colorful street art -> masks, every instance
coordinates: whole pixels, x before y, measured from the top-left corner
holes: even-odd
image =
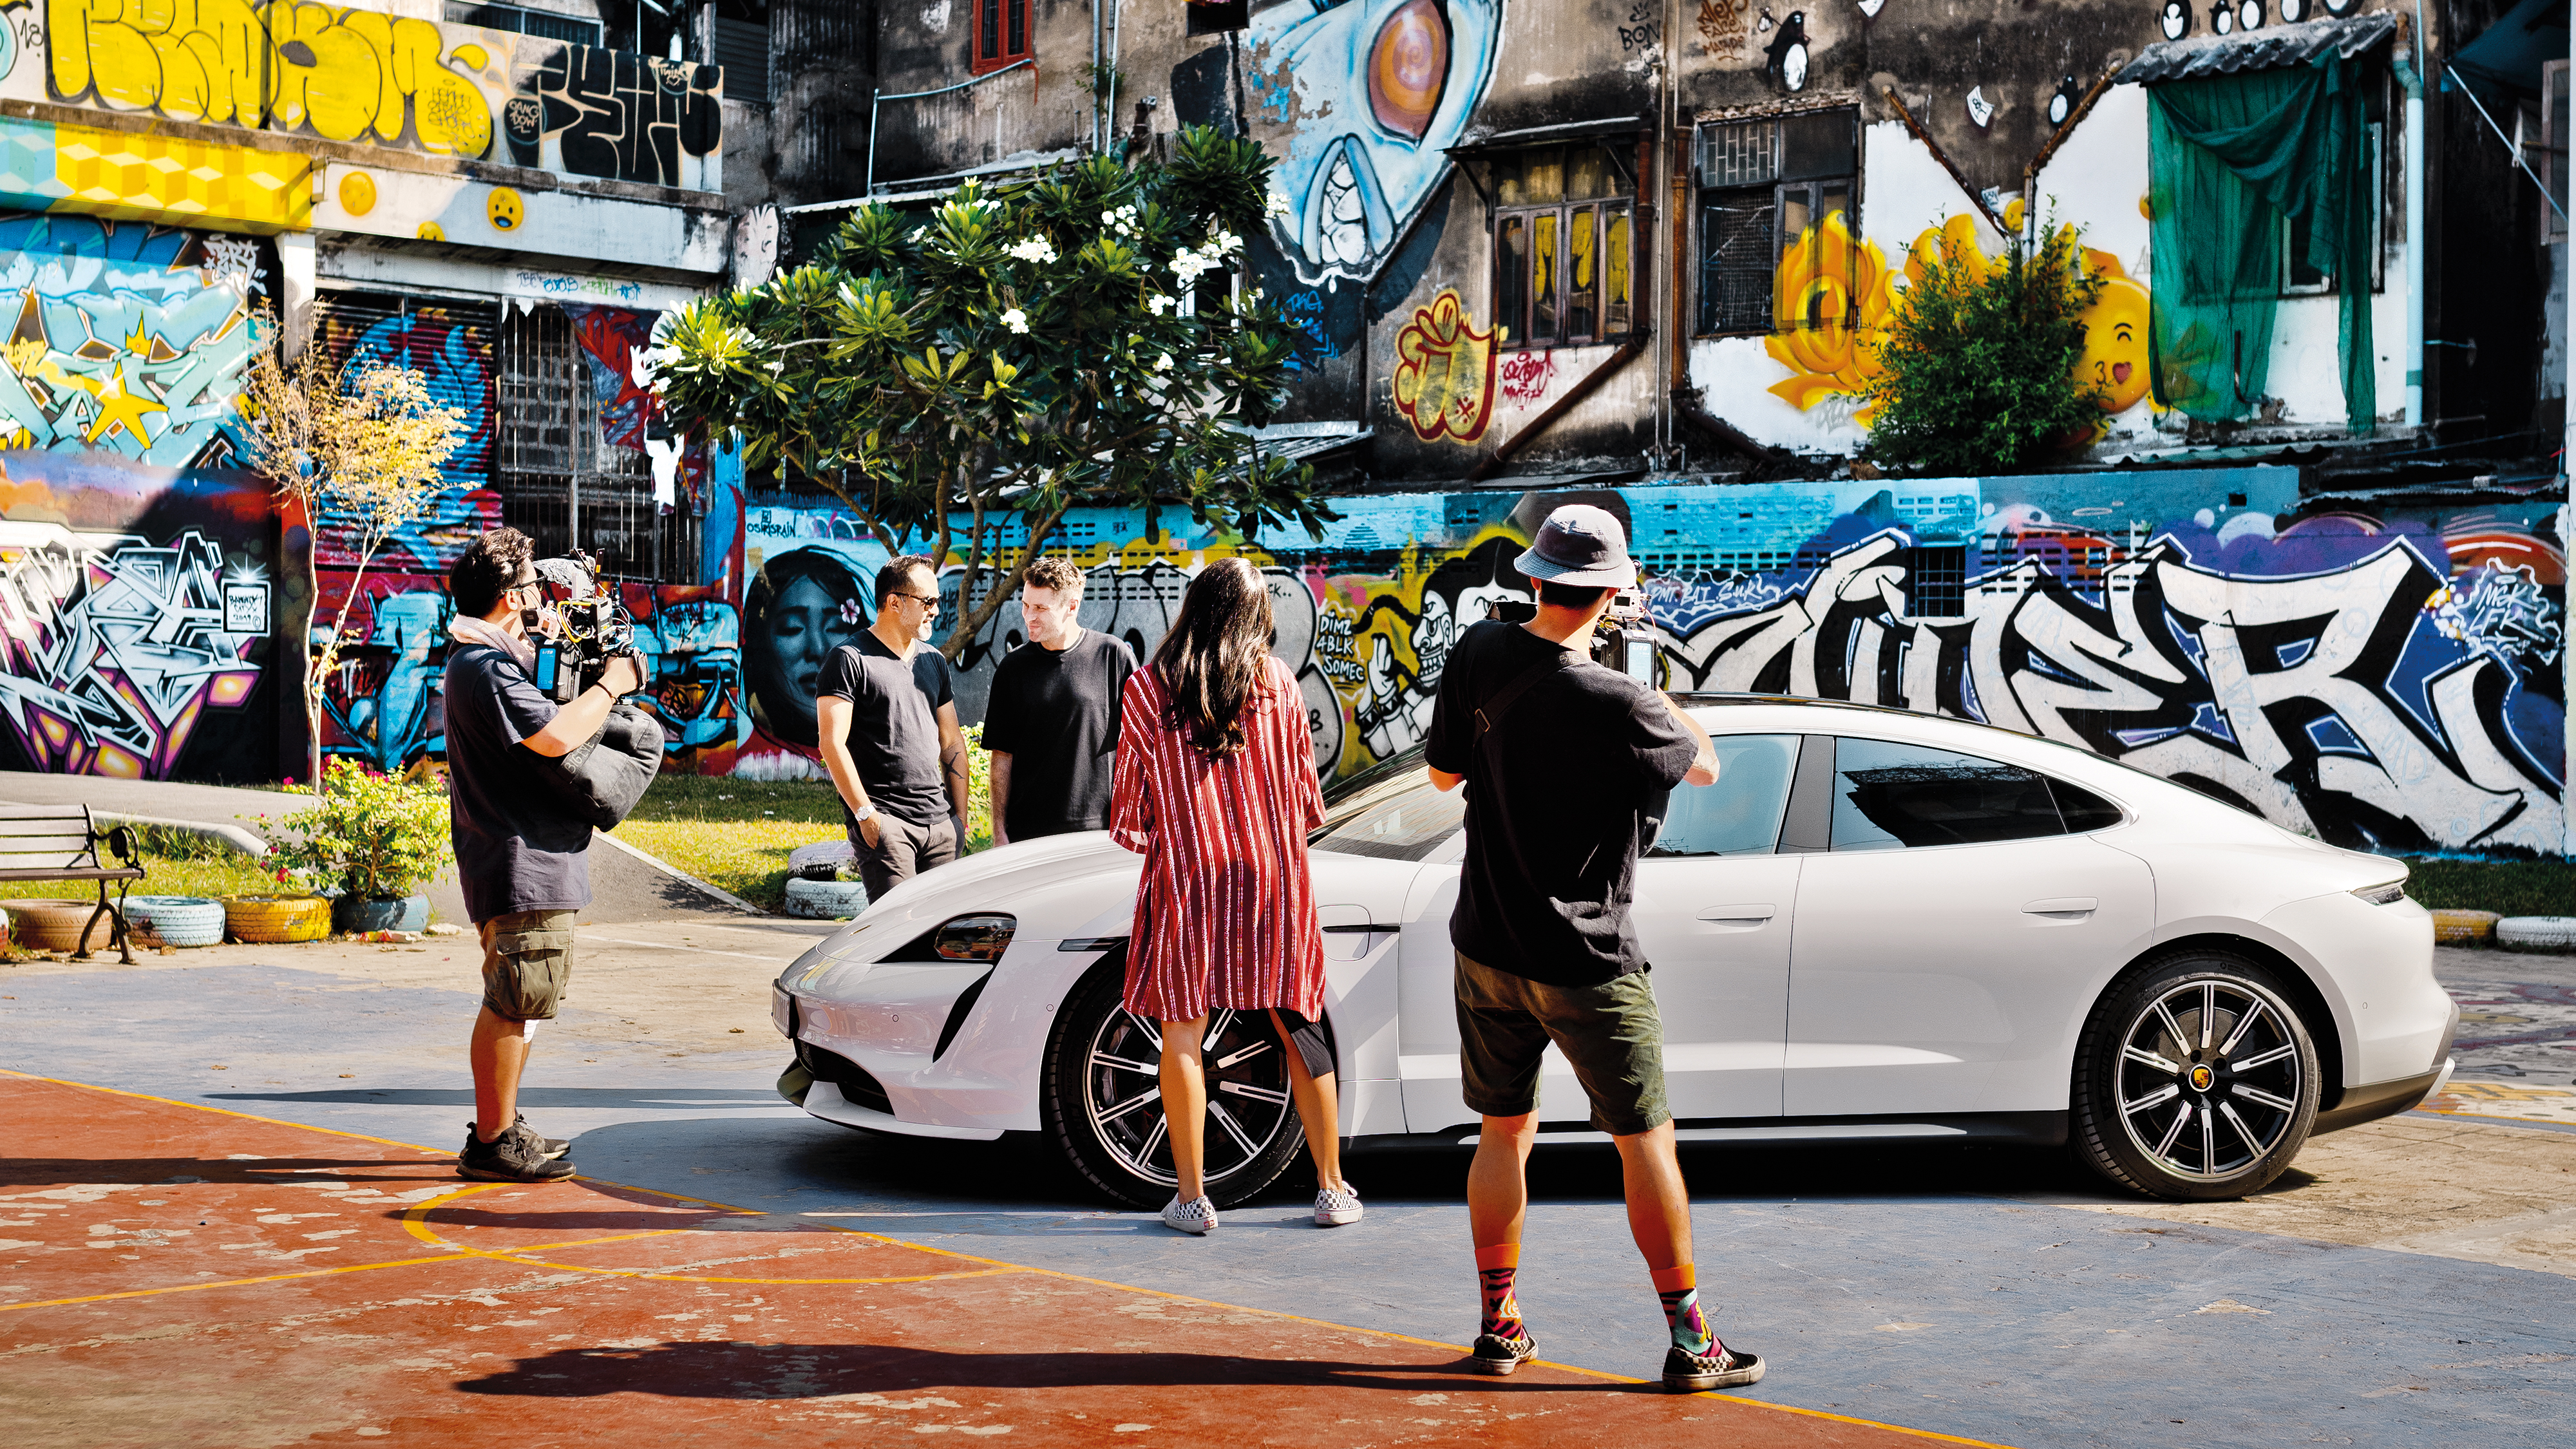
[[[1443,290],[1430,305],[1416,308],[1413,317],[1397,335],[1393,398],[1418,438],[1428,443],[1446,438],[1469,444],[1481,438],[1490,422],[1496,399],[1496,330],[1477,330],[1455,290]]]
[[[1785,249],[1774,279],[1774,316],[1803,322],[1765,337],[1765,349],[1793,375],[1767,389],[1803,412],[1827,404],[1848,411],[1851,423],[1866,427],[1874,414],[1869,392],[1884,373],[1877,350],[1903,303],[1905,286],[1947,258],[1990,273],[2003,267],[2004,259],[1985,256],[1976,239],[1976,219],[1963,213],[1919,234],[1900,269],[1890,267],[1878,244],[1852,236],[1844,214],[1836,210]],[[2080,381],[2101,387],[2104,414],[2116,415],[2136,405],[2149,391],[2148,321],[2150,294],[2110,253],[2084,248],[2085,268],[2105,284],[2094,305],[2085,312],[2086,347],[2075,371]]]
[[[2360,848],[2549,854],[2562,846],[2566,511],[2556,503],[2378,514],[2299,511],[2294,469],[2256,468],[2125,475],[1634,487],[1565,494],[1409,494],[1347,499],[1321,542],[1298,533],[1243,539],[1192,528],[1182,510],[1076,510],[1059,535],[1091,573],[1081,619],[1147,655],[1160,640],[1190,576],[1209,559],[1243,555],[1266,569],[1279,613],[1278,650],[1300,673],[1321,770],[1348,775],[1417,744],[1456,634],[1527,588],[1510,566],[1549,507],[1580,498],[1626,519],[1674,686],[1844,699],[1984,721],[2085,747],[2232,801],[2294,830]],[[832,508],[764,506],[744,511],[741,546],[753,582],[743,616],[744,677],[757,727],[735,755],[737,771],[768,778],[813,776],[812,693],[825,656],[868,624],[867,583],[887,551]],[[993,664],[1021,641],[1015,601],[1006,601],[958,660],[960,717],[979,720]],[[945,618],[968,605],[949,569]]]
[[[1368,281],[1450,169],[1444,148],[1457,144],[1488,87],[1500,41],[1501,0],[1359,0],[1320,8],[1272,4],[1255,10],[1247,37],[1245,80],[1254,117],[1285,129],[1271,144],[1286,154],[1271,183],[1286,212],[1273,220],[1272,234],[1300,280],[1312,286],[1334,278]]]
[[[0,215],[0,300],[13,304],[14,321],[0,355],[0,446],[16,448],[87,448],[169,467],[197,463],[232,417],[232,401],[259,340],[251,303],[263,288],[257,242],[80,216]]]
[[[503,161],[575,175],[720,191],[722,76],[716,67],[664,61],[521,34],[326,5],[215,0],[143,6],[120,0],[43,0],[39,31],[32,4],[0,8],[0,21],[41,44],[9,47],[10,58],[35,53],[0,70],[0,94],[473,160]]]

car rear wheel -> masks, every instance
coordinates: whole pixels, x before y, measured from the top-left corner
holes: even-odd
[[[2095,1010],[2078,1047],[2073,1085],[2072,1143],[2079,1158],[2115,1183],[2157,1197],[2186,1200],[2231,1199],[2257,1191],[2287,1168],[2309,1135],[2322,1095],[2318,1058],[2309,1032],[2273,971],[2241,957],[2211,951],[2160,961],[2116,984]]]
[[[1161,1209],[1177,1189],[1159,1081],[1160,1024],[1128,1013],[1122,1003],[1123,957],[1114,956],[1090,973],[1069,995],[1049,1044],[1043,1090],[1044,1127],[1078,1174],[1111,1199],[1136,1208]],[[1303,1145],[1301,1124],[1290,1097],[1284,1050],[1267,1012],[1212,1011],[1202,1049],[1209,1098],[1203,1170],[1206,1191],[1221,1209],[1251,1199],[1274,1183]]]

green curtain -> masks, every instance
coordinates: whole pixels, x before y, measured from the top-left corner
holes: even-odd
[[[2368,143],[2358,63],[2329,53],[2311,65],[2152,85],[2150,209],[2154,266],[2152,380],[2159,400],[2203,420],[2241,419],[2264,394],[2280,286],[2283,218],[2309,218],[2306,264],[2337,279],[2340,300],[2339,353],[2349,429],[2370,432],[2376,415],[2374,351],[2370,317],[2373,225]]]

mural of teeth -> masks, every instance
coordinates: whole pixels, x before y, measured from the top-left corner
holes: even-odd
[[[1356,265],[1366,262],[1371,249],[1365,209],[1357,178],[1346,153],[1337,153],[1333,165],[1324,178],[1321,223],[1317,233],[1322,258],[1328,261]]]

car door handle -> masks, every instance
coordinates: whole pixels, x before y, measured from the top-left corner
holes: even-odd
[[[1775,907],[1767,902],[1716,906],[1704,909],[1697,913],[1697,920],[1726,923],[1752,923],[1770,919],[1775,913]]]
[[[2091,897],[2067,897],[2035,900],[2025,904],[2020,910],[2026,914],[2065,919],[2093,914],[2098,909],[2098,899]]]

